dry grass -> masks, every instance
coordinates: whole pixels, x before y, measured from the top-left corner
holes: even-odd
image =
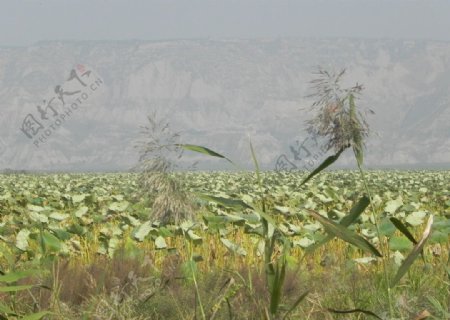
[[[54,290],[33,289],[32,293],[38,298],[38,307],[47,308],[56,313],[55,319],[186,319],[192,319],[196,313],[199,317],[194,286],[184,268],[186,256],[160,251],[155,251],[148,242],[141,250],[145,252],[142,256],[132,257],[122,247],[112,259],[95,254],[89,263],[84,263],[82,259],[60,260],[43,282]],[[383,316],[387,310],[383,276],[380,264],[358,264],[351,259],[359,256],[358,250],[351,250],[340,241],[334,240],[310,255],[304,256],[301,250],[294,250],[296,262],[291,264],[287,273],[283,296],[282,311],[292,304],[299,295],[309,289],[309,294],[292,315],[292,319],[369,319],[366,315],[356,314],[337,315],[329,313],[328,308],[346,310],[358,308],[369,310]],[[207,317],[214,315],[214,319],[262,319],[269,303],[261,257],[249,250],[247,257],[234,257],[225,249],[217,237],[204,235],[204,243],[195,248],[196,252],[206,257],[215,256],[198,263],[197,281]],[[447,249],[442,248],[439,255],[434,255],[432,250],[425,251],[427,264],[418,261],[394,292],[397,316],[401,319],[410,319],[426,309],[439,320],[450,305],[450,286],[445,271],[448,255]],[[28,293],[22,292],[17,297],[17,302],[32,311],[34,302]],[[242,244],[251,246],[250,236],[238,233]],[[140,282],[135,287],[132,280],[137,278],[152,278],[153,282]],[[440,302],[443,310],[439,310],[431,303],[430,298]],[[22,283],[36,283],[38,279],[29,278]]]

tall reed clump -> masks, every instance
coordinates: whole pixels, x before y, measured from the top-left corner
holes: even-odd
[[[158,221],[163,224],[176,224],[184,220],[192,220],[194,213],[193,206],[188,192],[184,189],[182,181],[173,177],[173,174],[177,167],[176,161],[181,158],[183,149],[179,145],[180,133],[172,133],[167,122],[157,118],[155,113],[148,117],[148,126],[142,127],[144,139],[137,146],[140,155],[139,162],[136,169],[140,172],[139,179],[139,185],[144,195],[148,197],[153,204],[152,207],[151,218]]]
[[[312,108],[315,113],[314,117],[306,122],[308,132],[326,140],[326,150],[332,150],[336,153],[329,157],[302,182],[304,183],[336,161],[346,148],[352,148],[367,197],[365,195],[360,201],[360,205],[366,207],[369,203],[371,207],[371,220],[375,227],[380,251],[364,238],[346,228],[355,221],[358,215],[350,214],[337,224],[315,212],[311,211],[311,216],[322,223],[330,238],[337,237],[377,256],[382,259],[384,277],[389,309],[389,316],[391,320],[395,315],[391,289],[395,287],[422,251],[424,245],[431,233],[431,228],[434,216],[430,215],[422,237],[419,241],[415,240],[406,226],[399,220],[394,217],[390,218],[391,223],[414,244],[413,249],[400,266],[395,276],[391,279],[388,270],[390,263],[390,256],[387,237],[380,232],[380,221],[381,217],[377,214],[372,200],[373,198],[366,179],[363,168],[365,141],[369,134],[369,127],[364,114],[357,109],[356,100],[363,89],[362,85],[357,84],[353,87],[345,89],[340,88],[340,81],[346,70],[335,73],[319,69],[317,73],[318,77],[312,81],[314,93],[310,96],[315,98]]]
[[[352,148],[359,164],[363,163],[363,150],[365,146],[365,140],[369,134],[369,127],[364,114],[357,110],[355,101],[363,89],[362,85],[358,84],[350,88],[342,89],[340,86],[341,77],[345,74],[345,69],[338,73],[330,72],[325,70],[319,69],[317,73],[318,77],[311,82],[314,93],[309,96],[316,99],[311,106],[316,115],[311,119],[306,121],[307,131],[309,134],[325,138],[327,150],[333,149],[336,153],[349,147]],[[369,109],[372,114],[374,112]]]
[[[316,113],[314,117],[307,122],[307,129],[309,133],[325,139],[327,150],[332,150],[336,153],[328,157],[302,181],[301,186],[335,162],[346,149],[352,148],[364,186],[365,192],[352,208],[348,214],[337,223],[313,210],[307,209],[311,217],[321,223],[328,236],[312,246],[310,250],[315,249],[336,237],[360,249],[381,259],[383,263],[384,280],[389,308],[389,319],[393,319],[395,315],[391,290],[407,272],[422,250],[424,245],[430,234],[433,218],[431,215],[421,239],[417,242],[412,236],[405,225],[399,220],[391,216],[391,223],[411,241],[415,244],[412,250],[397,270],[395,277],[391,279],[388,271],[390,257],[386,237],[381,233],[379,225],[379,218],[372,203],[372,197],[362,168],[364,157],[365,140],[369,134],[369,126],[365,119],[365,115],[358,110],[355,102],[362,89],[360,84],[348,89],[341,89],[339,82],[345,71],[336,74],[319,69],[319,78],[312,82],[315,92],[312,96],[317,98],[312,107]],[[301,302],[306,297],[308,290],[300,295],[290,308],[282,308],[282,292],[285,282],[287,263],[291,248],[291,241],[273,218],[273,213],[266,204],[265,195],[261,194],[259,201],[249,204],[239,199],[231,199],[198,193],[197,197],[237,211],[249,210],[257,214],[262,229],[257,233],[263,238],[264,250],[264,266],[266,278],[266,284],[269,295],[268,307],[264,311],[264,316],[268,319],[286,318]],[[363,212],[371,204],[372,214],[371,221],[375,226],[378,237],[378,242],[371,242],[362,235],[351,229],[350,225],[356,222]],[[201,146],[176,144],[177,147],[225,159],[232,163],[229,159],[216,152]],[[261,177],[259,166],[253,147],[250,142],[250,148],[256,171],[256,180],[262,194],[264,183]],[[349,310],[330,310],[330,312],[341,313],[361,313],[382,319],[371,311],[359,309]],[[230,222],[224,217],[216,217],[215,221]],[[235,245],[227,246],[237,250]]]
[[[178,168],[177,164],[182,156],[184,148],[179,142],[180,137],[179,133],[171,133],[168,123],[162,120],[158,120],[155,112],[152,116],[148,116],[149,126],[143,127],[143,133],[146,139],[138,145],[140,153],[138,169],[140,172],[139,183],[140,187],[153,203],[151,218],[165,225],[169,224],[176,225],[185,222],[189,225],[188,221],[192,221],[194,217],[194,206],[191,194],[184,188],[183,181],[174,177],[174,170]],[[193,256],[192,239],[182,227],[181,230],[186,240],[185,247],[188,251],[189,260],[185,263],[188,267],[188,272],[193,280],[196,292],[197,301],[201,311],[202,318],[206,319],[205,313],[196,278],[195,261]]]

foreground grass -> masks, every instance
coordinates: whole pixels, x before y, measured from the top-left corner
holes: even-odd
[[[41,269],[40,275],[23,280],[19,284],[39,284],[43,286],[13,294],[0,293],[0,300],[24,314],[44,310],[53,312],[47,319],[192,319],[201,318],[186,239],[160,228],[141,239],[135,233],[151,216],[148,200],[138,196],[133,175],[51,175],[47,176],[1,176],[0,203],[1,216],[0,269],[7,273],[12,270]],[[264,190],[272,216],[278,223],[298,227],[300,231],[291,236],[294,246],[288,258],[289,266],[282,300],[285,310],[304,292],[309,291],[307,297],[289,317],[293,319],[365,319],[371,316],[360,313],[334,313],[330,310],[369,310],[387,320],[386,287],[381,262],[371,261],[367,255],[337,239],[309,254],[304,240],[314,240],[322,233],[320,229],[311,231],[315,225],[304,213],[302,208],[306,205],[316,210],[336,214],[329,217],[338,221],[341,213],[346,213],[358,198],[361,186],[355,173],[343,171],[326,173],[312,181],[305,192],[299,185],[301,174],[264,173]],[[267,319],[267,290],[265,286],[263,258],[258,247],[258,238],[246,229],[241,221],[216,229],[203,221],[206,216],[228,214],[235,218],[238,213],[202,202],[197,213],[198,225],[194,232],[200,239],[192,242],[195,259],[195,278],[207,319]],[[449,223],[450,194],[447,188],[449,172],[368,172],[368,181],[374,191],[376,213],[381,219],[390,215],[404,220],[418,239],[423,229],[418,212],[430,212],[440,218],[440,223]],[[442,231],[433,235],[425,249],[423,259],[418,259],[393,292],[396,317],[400,319],[424,319],[417,316],[426,309],[432,319],[449,319],[450,297],[448,235]],[[252,174],[234,173],[184,173],[186,187],[191,191],[199,191],[252,201],[256,201],[259,191],[252,184]],[[35,235],[40,235],[34,219],[42,219],[48,214],[50,221],[44,226],[68,231],[71,237],[45,258]],[[394,277],[399,261],[408,253],[411,247],[398,239],[402,236],[398,231],[390,235],[391,254],[389,276]],[[355,228],[371,240],[375,241],[368,215],[363,215]],[[26,250],[16,249],[18,232],[26,227],[31,233]],[[240,250],[231,250],[224,245],[223,239],[229,239],[239,246]],[[163,237],[165,242],[163,247],[157,245],[156,239]],[[62,214],[52,221],[55,210]],[[88,214],[78,214],[84,206]],[[122,206],[125,201],[130,203],[129,207]]]
[[[176,254],[161,254],[152,249],[143,247],[140,256],[132,256],[124,249],[120,249],[112,259],[96,255],[87,263],[80,259],[57,259],[39,278],[28,279],[23,283],[33,283],[39,281],[53,290],[35,288],[29,293],[23,292],[14,298],[24,311],[32,311],[33,307],[53,311],[49,319],[194,319],[200,316],[191,275],[185,264],[186,259]],[[293,260],[288,271],[286,286],[283,293],[283,301],[287,308],[302,292],[309,290],[310,294],[297,310],[291,314],[291,319],[367,319],[367,315],[355,313],[338,315],[329,311],[359,309],[370,310],[381,316],[385,315],[387,308],[381,266],[377,264],[360,264],[350,258],[360,256],[358,252],[336,240],[331,242],[322,249],[297,261]],[[210,246],[217,247],[215,263],[203,261],[198,263],[197,278],[201,295],[208,319],[265,319],[267,301],[262,264],[249,264],[246,257],[234,257],[209,238]],[[415,319],[415,316],[426,310],[437,319],[447,319],[450,303],[450,289],[446,265],[449,252],[444,250],[438,257],[430,250],[425,251],[426,262],[417,262],[394,292],[397,319]],[[197,248],[199,253],[206,257],[211,250],[206,246]],[[3,295],[4,302],[11,299]]]

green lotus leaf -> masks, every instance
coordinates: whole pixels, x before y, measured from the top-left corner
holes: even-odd
[[[74,213],[76,217],[80,218],[88,212],[88,207],[84,206],[81,207],[74,212],[76,213]]]
[[[109,210],[117,212],[121,212],[125,211],[128,207],[129,206],[129,202],[125,201],[120,201],[122,202],[115,202],[111,203],[108,207]]]
[[[410,225],[415,226],[421,225],[424,221],[425,216],[426,218],[427,213],[423,211],[415,211],[417,212],[413,212],[406,217],[405,221],[410,224]]]
[[[408,251],[412,249],[413,245],[413,244],[410,240],[403,236],[394,236],[389,239],[389,248],[394,251]]]
[[[384,211],[391,214],[394,214],[397,210],[399,208],[403,205],[403,202],[401,198],[399,197],[398,199],[392,200],[387,201],[385,206]]]
[[[315,242],[315,241],[308,238],[308,237],[304,237],[298,240],[294,240],[293,243],[294,246],[299,246],[303,248],[306,248],[314,244]]]
[[[240,246],[236,244],[225,238],[220,238],[221,242],[225,245],[225,247],[234,253],[238,254],[239,255],[246,256],[247,252]]]
[[[23,251],[25,251],[27,250],[29,245],[28,240],[31,233],[28,229],[23,229],[19,231],[16,237],[16,244],[15,244],[17,248]]]
[[[74,203],[79,203],[83,201],[86,197],[86,195],[84,194],[80,194],[78,195],[72,195],[71,198],[73,203],[76,204]]]
[[[52,212],[49,216],[49,218],[51,218],[58,221],[62,221],[70,217],[70,215],[58,212]]]
[[[167,245],[165,240],[164,237],[160,236],[158,236],[155,240],[155,247],[158,249],[163,249],[167,248]]]
[[[143,242],[145,238],[150,232],[151,231],[156,229],[152,227],[152,223],[149,221],[148,221],[144,223],[139,227],[137,228],[133,234],[133,237],[139,241]]]

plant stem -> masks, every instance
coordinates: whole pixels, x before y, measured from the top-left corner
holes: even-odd
[[[394,315],[391,289],[390,285],[390,281],[388,272],[388,268],[389,252],[386,248],[382,240],[378,222],[376,218],[376,214],[375,209],[373,202],[373,198],[370,190],[368,186],[366,178],[360,162],[359,162],[357,158],[357,163],[358,167],[364,186],[365,190],[369,197],[370,201],[370,205],[372,213],[372,220],[376,228],[377,235],[380,245],[380,249],[383,256],[382,259],[383,266],[383,270],[387,291],[390,318],[393,318]]]
[[[196,279],[195,272],[193,265],[193,263],[195,263],[193,259],[193,254],[192,245],[190,241],[188,241],[189,259],[190,259],[189,263],[195,288],[198,301],[202,317],[203,320],[206,320],[206,315],[204,311],[203,305],[201,299],[197,281]],[[186,237],[184,230],[183,231],[184,237]]]

